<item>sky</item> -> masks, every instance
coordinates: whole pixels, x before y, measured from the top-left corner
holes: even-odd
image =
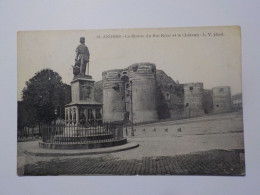
[[[86,44],[90,52],[90,73],[95,81],[102,80],[102,71],[113,69],[123,69],[135,63],[144,62],[150,62],[156,64],[157,69],[163,70],[169,76],[180,83],[203,82],[206,89],[210,89],[217,86],[231,86],[231,94],[242,93],[241,68],[241,35],[239,26],[230,26],[228,27],[204,27],[182,28],[134,29],[94,30],[60,31],[22,31],[17,33],[18,86],[17,93],[18,100],[21,100],[22,90],[25,86],[26,81],[33,77],[35,73],[45,68],[49,68],[57,72],[62,77],[62,81],[68,84],[73,80],[72,66],[76,55],[75,50],[79,43],[79,38],[83,36],[86,38]]]

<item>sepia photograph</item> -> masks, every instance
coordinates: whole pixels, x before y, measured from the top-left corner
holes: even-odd
[[[197,175],[220,176],[245,176],[245,159],[243,117],[241,43],[241,30],[239,26],[214,26],[208,27],[154,28],[87,30],[19,31],[17,35],[17,176],[28,176],[103,175]]]

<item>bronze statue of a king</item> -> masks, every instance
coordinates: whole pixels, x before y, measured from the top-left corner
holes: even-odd
[[[85,39],[86,38],[82,37],[80,39],[80,44],[76,49],[75,66],[73,68],[73,72],[74,76],[79,76],[77,75],[84,76],[86,75],[86,68],[88,69],[87,74],[88,76],[89,74],[89,62],[90,54],[88,48],[85,44]]]

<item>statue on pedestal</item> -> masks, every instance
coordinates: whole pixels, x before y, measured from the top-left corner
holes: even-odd
[[[88,63],[88,69],[89,67],[89,58],[90,56],[88,48],[85,44],[85,38],[83,37],[80,38],[80,43],[81,43],[76,49],[75,66],[73,68],[73,72],[74,76],[80,75],[81,76],[85,76],[86,74],[86,68]],[[88,70],[87,72],[87,76],[89,74]]]

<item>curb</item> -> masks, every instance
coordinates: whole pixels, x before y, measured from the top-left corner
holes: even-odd
[[[55,151],[52,149],[43,149],[46,151],[30,151],[26,150],[23,152],[27,155],[45,157],[56,157],[71,156],[75,156],[90,155],[103,154],[107,153],[118,152],[133,149],[139,147],[139,144],[135,143],[127,143],[127,144],[119,146],[115,146],[108,149],[109,148],[103,149],[105,148],[95,149],[87,149],[82,152],[74,153],[76,152],[71,153],[69,152],[65,152],[61,150],[57,150]],[[94,150],[96,151],[93,151]]]
[[[119,146],[127,144],[127,139],[126,138],[119,140],[107,141],[103,142],[85,143],[71,143],[67,144],[63,143],[53,143],[39,142],[39,146],[40,148],[49,149],[63,150],[67,150],[90,149],[107,148],[108,147]]]

